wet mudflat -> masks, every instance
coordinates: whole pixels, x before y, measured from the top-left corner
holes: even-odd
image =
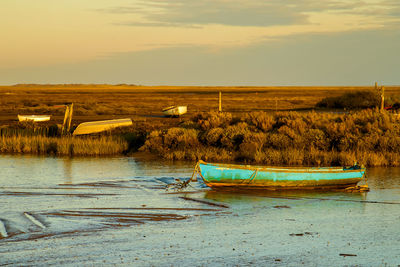
[[[134,158],[60,158],[25,156],[0,156],[0,265],[96,265],[177,266],[271,265],[338,266],[396,266],[400,264],[400,168],[376,168],[368,170],[368,181],[371,191],[367,193],[323,192],[217,192],[209,190],[201,182],[193,183],[183,193],[164,189],[169,184],[174,183],[177,178],[184,180],[191,176],[195,164],[150,161]]]

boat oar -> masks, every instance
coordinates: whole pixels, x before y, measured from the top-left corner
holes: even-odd
[[[45,225],[33,216],[27,212],[22,213],[33,223],[43,229],[47,228],[46,227]]]
[[[4,238],[8,237],[8,234],[4,223],[0,220],[0,237],[4,237]]]

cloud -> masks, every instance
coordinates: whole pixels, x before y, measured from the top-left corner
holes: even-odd
[[[370,18],[371,20],[375,20],[382,24],[386,26],[392,26],[397,24],[400,25],[400,1],[396,0],[383,0],[373,3],[366,3],[364,2],[350,10],[345,10],[344,14],[350,14],[362,16]]]
[[[400,1],[396,0],[383,0],[375,3],[365,0],[326,0],[322,1],[318,0],[270,0],[266,1],[252,0],[195,0],[150,0],[146,1],[140,1],[128,6],[111,7],[99,11],[115,14],[140,16],[142,19],[129,20],[129,18],[124,22],[117,24],[132,26],[183,27],[199,27],[203,25],[213,24],[235,26],[249,26],[262,27],[282,25],[290,25],[309,24],[310,13],[334,12],[346,14],[365,15],[387,17],[398,18],[400,14]]]
[[[143,2],[139,2],[132,6],[126,6],[112,7],[100,11],[116,14],[130,14],[141,15],[147,24],[142,24],[145,26],[155,25],[160,26],[187,26],[213,24],[236,26],[264,26],[283,25],[304,24],[308,23],[308,12],[317,12],[325,10],[349,10],[360,6],[364,3],[359,1],[348,3],[348,2],[333,0],[320,1],[314,0],[271,0],[267,1],[251,0],[244,1],[238,0],[227,1],[225,0],[156,0],[150,0]],[[129,25],[138,26],[139,21],[123,23]]]
[[[387,0],[383,2],[385,4],[382,6],[386,7],[386,10],[384,12],[386,15],[394,17],[398,19],[400,18],[400,1],[396,0]]]
[[[181,27],[198,29],[202,27],[196,24],[189,24],[175,23],[171,23],[163,22],[165,23],[159,22],[140,22],[134,21],[132,22],[123,22],[113,23],[114,25],[125,26],[129,26],[148,27]]]

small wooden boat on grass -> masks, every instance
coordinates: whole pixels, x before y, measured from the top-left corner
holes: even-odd
[[[345,189],[351,187],[355,187],[364,177],[366,168],[356,165],[349,167],[318,167],[302,168],[280,167],[267,167],[243,165],[208,163],[199,160],[197,170],[206,185],[215,189],[226,189],[230,188],[237,189],[261,189],[278,190],[307,189]]]
[[[187,106],[172,106],[165,108],[162,110],[164,115],[166,116],[177,117],[182,115],[186,113],[187,113]]]
[[[86,122],[79,124],[77,128],[74,130],[73,135],[79,135],[97,133],[113,129],[119,127],[131,126],[133,124],[131,118],[126,118],[128,119],[120,119],[108,120],[100,121]]]
[[[49,121],[51,116],[52,115],[18,115],[18,119],[20,122],[25,121],[41,122],[45,121]]]

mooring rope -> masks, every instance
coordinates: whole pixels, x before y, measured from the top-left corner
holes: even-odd
[[[239,183],[237,184],[249,184],[254,180],[258,173],[258,169],[256,169],[251,175],[248,179],[243,180]]]
[[[170,184],[168,184],[166,188],[167,190],[171,187],[175,187],[176,189],[181,190],[189,186],[190,182],[194,182],[197,181],[197,176],[198,174],[203,178],[199,169],[199,166],[200,162],[197,162],[197,163],[194,168],[191,178],[187,180],[182,182],[179,179],[176,183]]]

